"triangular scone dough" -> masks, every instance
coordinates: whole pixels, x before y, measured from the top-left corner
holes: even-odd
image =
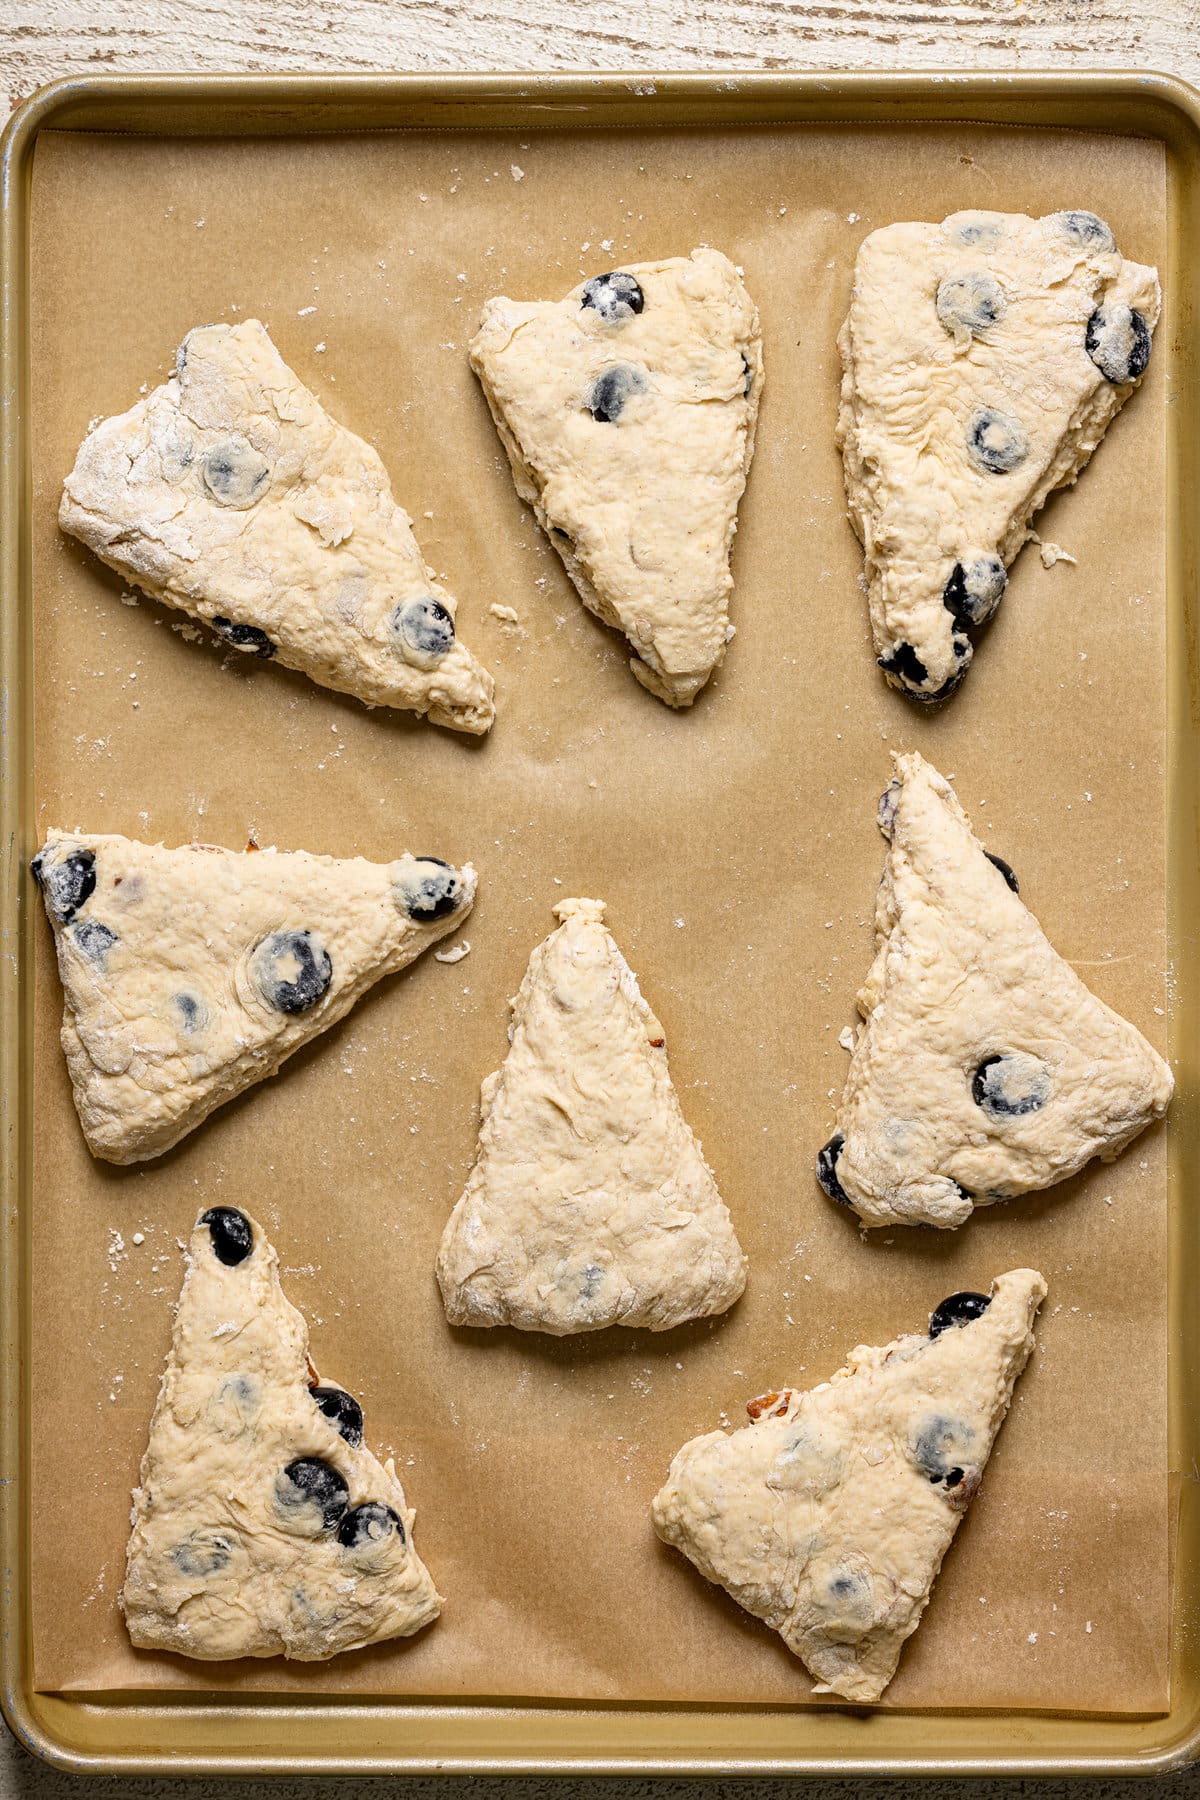
[[[872,627],[878,656],[893,685],[922,701],[939,700],[958,686],[972,657],[969,630],[992,615],[1005,589],[1007,568],[1029,535],[1029,522],[1054,489],[1074,482],[1144,370],[1161,303],[1156,271],[1122,259],[1107,225],[1088,212],[1068,211],[1036,219],[1017,214],[960,211],[939,224],[903,222],[872,232],[859,251],[849,314],[838,337],[843,365],[838,441],[843,452],[850,517],[865,550]]]
[[[477,1160],[442,1238],[436,1269],[449,1320],[459,1326],[511,1326],[561,1335],[619,1325],[660,1330],[728,1309],[744,1290],[746,1262],[702,1151],[682,1114],[668,1071],[665,1034],[606,927],[603,902],[570,898],[553,909],[562,923],[534,952],[513,1007],[509,1056],[482,1086],[482,1113]]]
[[[309,1357],[306,1321],[280,1290],[276,1253],[258,1224],[236,1208],[216,1207],[202,1214],[192,1233],[172,1342],[135,1493],[122,1607],[133,1644],[209,1660],[280,1655],[308,1662],[417,1631],[439,1614],[440,1598],[412,1543],[413,1518],[390,1458],[383,1466],[363,1443],[363,1415],[356,1400],[336,1386],[321,1385]]]
[[[279,355],[261,322],[193,329],[179,348],[176,374],[126,413],[104,421],[85,439],[64,489],[59,524],[145,592],[211,625],[233,648],[282,663],[361,701],[423,713],[436,723],[475,734],[487,731],[494,717],[492,678],[455,636],[455,602],[436,582],[422,559],[407,514],[395,503],[384,466],[374,448],[335,422]]]
[[[169,849],[113,835],[51,833],[32,864],[54,932],[65,1001],[62,1040],[84,1134],[93,1155],[124,1164],[156,1156],[174,1145],[218,1106],[277,1070],[286,1057],[343,1016],[376,980],[403,967],[461,923],[474,901],[475,870],[406,854],[390,864],[274,850],[240,853],[204,844]]]
[[[1078,1171],[1094,1155],[1110,1160],[1167,1107],[1174,1085],[1171,1070],[1137,1030],[1094,996],[1052,946],[1018,895],[1012,870],[982,849],[950,785],[917,754],[896,757],[896,776],[880,803],[880,824],[891,842],[876,902],[876,957],[857,1001],[862,1016],[834,1132],[817,1161],[818,1178],[831,1197],[853,1208],[868,1227],[923,1222],[945,1228],[960,1225],[975,1207],[1050,1185]]]
[[[752,453],[762,381],[761,339],[757,312],[735,267],[721,253],[703,248],[688,257],[635,265],[594,277],[558,302],[488,301],[469,353],[509,456],[518,492],[533,508],[588,609],[627,636],[635,653],[630,667],[643,686],[673,707],[689,706],[723,657],[729,637],[730,551]]]
[[[774,1392],[749,1403],[752,1426],[695,1438],[679,1451],[652,1508],[655,1530],[746,1609],[776,1630],[818,1683],[816,1690],[866,1704],[878,1700],[895,1671],[903,1645],[919,1623],[944,1556],[972,1497],[1034,1342],[1031,1325],[1046,1288],[1040,1273],[1023,1268],[997,1277],[991,1295],[959,1294],[944,1302],[931,1319],[931,1335],[904,1335],[885,1348],[858,1347],[832,1379],[807,1392]]]

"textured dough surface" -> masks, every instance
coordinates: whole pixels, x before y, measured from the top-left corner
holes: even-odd
[[[463,921],[475,897],[475,871],[406,855],[389,864],[273,850],[238,852],[202,844],[170,849],[117,836],[50,831],[34,866],[54,935],[64,1001],[62,1040],[83,1131],[93,1155],[121,1164],[147,1159],[168,1150],[222,1103],[276,1071],[288,1056],[344,1015],[376,980],[406,965]]]
[[[1156,270],[1123,260],[1106,225],[1089,213],[1062,213],[1036,219],[1017,214],[960,211],[940,223],[898,223],[869,234],[858,253],[850,310],[838,338],[843,367],[838,428],[851,521],[864,547],[871,620],[877,654],[892,684],[920,700],[940,699],[964,677],[973,652],[969,631],[996,610],[1010,564],[1029,535],[1029,522],[1053,489],[1073,483],[1138,381],[1109,379],[1088,351],[1090,320],[1106,320],[1102,357],[1111,375],[1123,373],[1118,338],[1131,310],[1143,320],[1145,355],[1161,308]],[[972,453],[973,426],[993,414],[1005,422]]]
[[[133,1645],[208,1659],[273,1656],[316,1661],[381,1640],[412,1634],[437,1616],[441,1600],[412,1543],[413,1518],[390,1458],[384,1467],[363,1443],[360,1410],[346,1432],[333,1424],[317,1403],[305,1321],[281,1292],[275,1251],[256,1221],[234,1212],[253,1236],[249,1254],[232,1267],[218,1258],[215,1235],[201,1218],[191,1234],[187,1267],[169,1354],[133,1499],[132,1528],[121,1604]],[[327,1504],[299,1489],[285,1471],[299,1460],[324,1466]]]
[[[603,923],[603,902],[572,898],[554,908],[561,925],[535,950],[514,1003],[508,1058],[484,1083],[477,1160],[443,1235],[436,1268],[449,1320],[457,1326],[508,1325],[560,1335],[618,1324],[659,1330],[728,1309],[744,1290],[746,1262],[710,1170],[681,1110],[668,1072],[665,1033],[639,991],[638,982]]]
[[[611,319],[584,298],[600,277],[577,287],[560,302],[519,302],[501,297],[487,301],[470,353],[512,465],[516,487],[559,552],[585,606],[626,635],[635,653],[630,666],[643,686],[673,707],[689,706],[723,657],[729,637],[730,552],[752,453],[763,374],[759,317],[735,267],[718,251],[700,249],[688,257],[627,266],[616,279],[635,282],[644,302],[639,312],[618,305]],[[616,417],[598,420],[587,405],[599,382],[614,369],[627,392]]]
[[[819,1160],[818,1175],[830,1196],[851,1206],[867,1226],[919,1223],[953,1228],[969,1217],[973,1207],[1048,1186],[1076,1172],[1094,1155],[1110,1160],[1166,1109],[1174,1086],[1170,1069],[1139,1032],[1094,996],[1049,943],[1036,920],[979,843],[950,785],[918,754],[896,757],[896,777],[880,802],[880,827],[891,840],[876,903],[876,956],[857,1001],[862,1018],[837,1116],[837,1131]]]
[[[935,1337],[907,1334],[884,1348],[858,1347],[832,1379],[805,1393],[785,1390],[749,1403],[752,1426],[698,1437],[680,1449],[651,1510],[656,1531],[745,1608],[780,1633],[817,1682],[816,1691],[866,1703],[877,1701],[895,1672],[904,1642],[918,1626],[946,1551],[972,1498],[1033,1343],[1032,1322],[1047,1287],[1039,1273],[1024,1268],[997,1277],[985,1312],[968,1323],[950,1326]]]
[[[431,576],[375,449],[334,421],[281,358],[260,321],[194,328],[179,348],[176,374],[125,414],[105,420],[85,439],[63,492],[59,524],[145,592],[213,626],[234,647],[301,670],[317,682],[363,700],[428,715],[433,722],[475,734],[487,731],[494,717],[492,678],[454,635],[455,602]]]

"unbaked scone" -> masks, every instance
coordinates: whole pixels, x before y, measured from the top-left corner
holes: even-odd
[[[884,1348],[858,1347],[832,1379],[805,1393],[785,1389],[748,1403],[752,1426],[697,1437],[679,1451],[651,1508],[655,1530],[747,1610],[778,1631],[824,1692],[863,1704],[877,1701],[894,1674],[904,1642],[918,1626],[946,1551],[970,1502],[1034,1342],[1031,1324],[1047,1289],[1040,1273],[1023,1268],[998,1276],[989,1295],[954,1294],[931,1315],[929,1335],[906,1334]]]
[[[203,1213],[192,1233],[172,1341],[133,1500],[132,1527],[121,1603],[132,1644],[210,1660],[279,1655],[308,1662],[416,1631],[438,1616],[441,1600],[412,1543],[413,1510],[408,1507],[391,1458],[382,1466],[363,1441],[363,1411],[347,1391],[320,1382],[309,1356],[306,1321],[280,1290],[276,1253],[258,1223],[236,1208],[217,1206]]]
[[[743,1291],[747,1263],[700,1147],[683,1116],[668,1070],[664,1030],[642,997],[634,974],[603,923],[604,904],[596,900],[568,899],[553,909],[562,924],[534,951],[513,1008],[508,1058],[482,1085],[482,1116],[476,1161],[443,1235],[436,1268],[449,1321],[456,1326],[507,1326],[559,1335],[621,1325],[659,1331],[728,1309]]]
[[[318,683],[365,701],[425,714],[435,723],[473,734],[486,733],[494,717],[492,678],[455,635],[456,601],[437,584],[421,555],[407,515],[394,501],[385,469],[375,449],[333,420],[282,359],[260,321],[194,328],[179,347],[175,375],[125,414],[107,419],[85,438],[61,499],[60,526],[147,593],[207,624],[233,649],[301,670]]]
[[[833,1134],[817,1159],[817,1177],[831,1198],[854,1209],[866,1227],[901,1224],[959,1225],[979,1206],[1048,1186],[1078,1171],[1094,1155],[1109,1161],[1166,1109],[1174,1086],[1171,1070],[1136,1028],[1095,997],[1050,943],[1018,895],[1014,872],[980,845],[949,783],[916,754],[895,757],[896,775],[880,802],[880,825],[890,844],[876,902],[876,956],[857,1001],[862,1016]]]
[[[85,1138],[93,1155],[119,1164],[144,1160],[168,1150],[218,1106],[277,1070],[285,1058],[343,1016],[376,980],[403,967],[462,922],[474,901],[475,870],[406,854],[390,864],[274,850],[238,852],[205,844],[166,849],[117,836],[51,831],[32,865],[54,933],[64,1000],[62,1041]]]
[[[688,257],[634,265],[593,277],[558,302],[489,299],[469,352],[510,460],[517,492],[532,506],[587,608],[624,634],[635,652],[630,667],[643,686],[673,707],[689,706],[721,660],[729,640],[730,552],[752,453],[763,374],[758,313],[733,263],[715,250],[697,249]]]
[[[941,701],[962,681],[972,656],[971,630],[991,617],[1005,591],[1008,567],[1030,535],[1029,523],[1053,489],[1073,483],[1144,372],[1161,303],[1156,270],[1123,260],[1108,226],[1090,212],[1066,211],[1038,219],[995,212],[957,212],[941,223],[898,223],[870,233],[859,250],[850,309],[838,339],[843,366],[837,439],[843,454],[851,522],[864,547],[872,629],[879,662],[892,685],[920,701]]]

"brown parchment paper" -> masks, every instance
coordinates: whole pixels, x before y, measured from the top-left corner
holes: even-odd
[[[1168,1700],[1164,1132],[1047,1194],[983,1212],[957,1234],[860,1234],[811,1176],[847,1063],[838,1041],[872,952],[871,908],[885,848],[873,821],[893,749],[919,748],[952,778],[985,841],[1010,861],[1051,939],[1107,1001],[1165,1042],[1163,355],[1081,481],[1039,523],[1079,559],[1046,569],[1029,547],[963,692],[934,718],[890,692],[875,669],[834,439],[837,333],[859,240],[875,225],[978,205],[1034,212],[1084,205],[1109,218],[1127,255],[1163,254],[1165,174],[1159,145],[1044,131],[775,129],[681,134],[400,135],[254,144],[49,136],[37,151],[33,237],[37,801],[39,825],[392,857],[405,847],[477,862],[481,883],[464,962],[422,961],[164,1159],[126,1172],[91,1162],[79,1133],[57,1040],[60,1000],[48,930],[37,932],[33,1625],[38,1686],[804,1702],[811,1684],[777,1639],[654,1539],[647,1508],[677,1446],[768,1388],[825,1379],[853,1346],[921,1326],[942,1296],[1020,1264],[1039,1265],[1051,1285],[1034,1356],[988,1472],[886,1704],[1157,1711]],[[56,530],[57,495],[86,426],[161,379],[189,326],[253,314],[266,321],[283,354],[338,417],[378,445],[429,559],[461,599],[459,630],[497,673],[498,722],[483,745],[342,699],[282,670],[196,644]],[[248,1205],[270,1230],[322,1372],[362,1398],[372,1446],[395,1450],[446,1611],[419,1639],[313,1666],[200,1664],[131,1652],[117,1611],[129,1507],[182,1273],[179,1245],[201,1205]],[[735,554],[737,639],[695,711],[674,716],[633,683],[621,645],[584,613],[513,486],[464,349],[488,294],[557,295],[589,273],[707,242],[738,260],[762,312],[768,385]],[[433,1275],[435,1245],[474,1154],[478,1084],[506,1050],[507,1001],[563,895],[602,895],[613,928],[669,1033],[672,1073],[751,1258],[748,1292],[730,1316],[660,1336],[616,1332],[568,1341],[448,1330]]]

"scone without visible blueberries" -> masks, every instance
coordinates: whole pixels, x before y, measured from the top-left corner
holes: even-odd
[[[395,503],[384,466],[374,448],[335,422],[282,359],[260,321],[193,329],[179,348],[175,375],[124,414],[105,420],[85,439],[63,493],[59,524],[148,594],[205,622],[234,649],[303,671],[315,681],[366,702],[426,714],[432,722],[474,734],[486,732],[494,717],[492,679],[455,635],[456,602],[437,584],[421,556],[407,514]]]
[[[878,1700],[895,1672],[903,1646],[920,1621],[946,1551],[972,1498],[1034,1341],[1031,1324],[1047,1288],[1039,1273],[1023,1268],[997,1277],[989,1296],[967,1292],[949,1297],[932,1316],[929,1335],[907,1335],[882,1348],[858,1347],[832,1379],[803,1394],[787,1388],[749,1403],[752,1426],[697,1437],[680,1450],[651,1509],[656,1531],[746,1609],[780,1633],[817,1682],[816,1691],[867,1704]]]
[[[642,685],[674,708],[690,705],[724,655],[729,638],[730,552],[752,453],[763,376],[758,314],[734,266],[717,251],[700,249],[688,257],[635,265],[593,277],[558,302],[487,301],[470,353],[510,460],[517,491],[533,508],[588,609],[626,635],[635,653],[630,666]]]
[[[120,1164],[143,1160],[169,1149],[221,1104],[278,1069],[287,1056],[341,1018],[376,980],[405,966],[462,922],[474,901],[475,870],[406,854],[390,864],[270,850],[239,852],[202,844],[173,849],[116,836],[51,832],[32,865],[54,933],[64,1000],[62,1040],[84,1135],[94,1155]]]
[[[618,1325],[660,1330],[728,1309],[744,1290],[746,1262],[702,1151],[682,1114],[668,1071],[664,1030],[639,992],[638,982],[603,923],[603,902],[571,898],[554,909],[562,924],[534,952],[514,1005],[508,1057],[484,1083],[477,1160],[444,1232],[436,1267],[449,1321],[458,1326],[508,1325],[560,1335]]]
[[[281,1292],[276,1254],[257,1222],[235,1208],[215,1207],[202,1214],[191,1235],[187,1271],[137,1489],[121,1604],[133,1644],[208,1660],[279,1655],[308,1662],[417,1631],[439,1614],[440,1598],[412,1543],[413,1518],[391,1460],[383,1466],[363,1443],[363,1411],[347,1391],[320,1382],[309,1358],[306,1322]]]
[[[838,339],[843,365],[838,431],[851,521],[864,547],[876,655],[892,684],[920,702],[944,699],[963,679],[972,656],[971,630],[991,617],[1006,590],[1008,566],[1029,536],[1029,522],[1054,489],[1074,482],[1146,368],[1161,303],[1156,271],[1121,258],[1108,225],[1089,212],[1067,211],[1036,219],[1017,214],[960,211],[940,223],[897,223],[869,234],[858,253],[850,310]]]
[[[897,756],[895,778],[880,802],[880,825],[890,844],[876,903],[876,956],[857,1002],[862,1016],[833,1136],[818,1157],[817,1176],[830,1197],[854,1209],[866,1226],[924,1223],[954,1228],[976,1207],[1048,1186],[1073,1174],[1095,1155],[1110,1160],[1167,1108],[1174,1084],[1168,1066],[1138,1031],[1093,995],[1051,944],[1018,895],[1014,872],[980,845],[950,785],[919,755]]]

